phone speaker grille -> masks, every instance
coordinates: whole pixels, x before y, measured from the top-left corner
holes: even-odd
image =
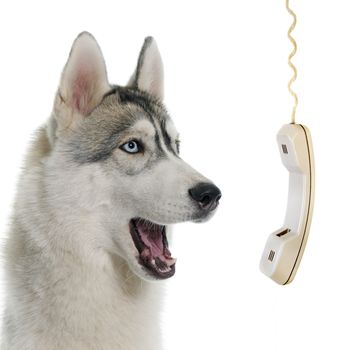
[[[288,150],[286,145],[284,144],[282,144],[282,150],[284,154],[288,154]]]
[[[268,260],[272,262],[274,258],[275,254],[275,251],[271,250],[268,257]]]

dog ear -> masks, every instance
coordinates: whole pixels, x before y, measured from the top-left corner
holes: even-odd
[[[67,62],[62,73],[57,99],[59,99],[60,104],[64,104],[66,112],[71,115],[76,114],[83,116],[87,116],[100,102],[103,96],[110,88],[108,82],[105,64],[102,53],[94,37],[89,32],[83,32],[75,39]]]
[[[152,37],[147,37],[144,42],[143,46],[139,55],[137,66],[135,71],[128,83],[128,86],[135,87],[141,90],[147,91],[149,93],[155,96],[161,100],[164,98],[164,80],[163,65],[162,61],[157,45],[155,41]]]

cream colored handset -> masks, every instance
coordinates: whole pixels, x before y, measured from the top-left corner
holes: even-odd
[[[287,284],[292,281],[296,273],[304,251],[308,236],[312,217],[314,197],[314,162],[312,144],[310,132],[305,126],[298,124],[287,124],[282,127],[277,136],[277,140],[282,162],[289,172],[289,188],[287,209],[283,227],[270,235],[267,242],[261,259],[260,266],[261,271],[279,284]]]

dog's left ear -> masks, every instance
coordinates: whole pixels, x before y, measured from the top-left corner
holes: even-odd
[[[135,87],[139,89],[147,92],[161,100],[163,100],[164,96],[164,78],[163,65],[162,61],[157,45],[155,41],[152,37],[147,37],[145,40],[138,59],[137,67],[134,73],[128,82],[128,86]]]

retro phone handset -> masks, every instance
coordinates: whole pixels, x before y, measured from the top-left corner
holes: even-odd
[[[288,36],[294,46],[294,48],[288,59],[289,64],[294,71],[294,75],[288,85],[289,90],[295,100],[292,116],[292,123],[282,126],[277,136],[277,141],[281,156],[282,162],[289,172],[289,188],[287,209],[284,224],[281,228],[270,235],[268,239],[261,259],[260,266],[261,271],[278,283],[283,285],[290,283],[293,279],[299,266],[306,244],[310,228],[312,216],[314,200],[314,174],[315,174],[312,142],[310,132],[306,126],[299,124],[295,124],[295,114],[298,101],[297,95],[291,88],[291,84],[295,81],[297,74],[296,68],[291,62],[291,58],[295,55],[297,47],[296,43],[291,34],[296,24],[296,16],[289,6],[289,0],[286,0],[287,11],[293,16],[293,22],[288,32]]]
[[[270,235],[266,244],[261,260],[260,267],[263,273],[270,277],[279,284],[287,284],[291,282],[295,275],[302,257],[308,237],[312,216],[314,192],[314,174],[313,153],[310,133],[305,126],[298,124],[287,124],[282,127],[277,136],[277,140],[280,151],[282,162],[289,172],[289,188],[287,209],[283,227]]]

